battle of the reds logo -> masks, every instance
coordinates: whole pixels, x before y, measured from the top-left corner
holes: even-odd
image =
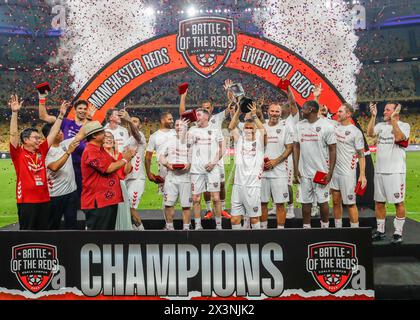
[[[0,240],[0,300],[161,300],[170,307],[160,314],[200,316],[193,302],[185,309],[176,309],[177,300],[225,300],[226,310],[215,302],[215,314],[248,315],[252,306],[272,300],[355,300],[408,299],[420,297],[417,266],[420,258],[420,216],[417,201],[419,169],[420,33],[420,8],[417,0],[396,1],[302,0],[192,1],[123,0],[90,1],[78,0],[0,1]]]

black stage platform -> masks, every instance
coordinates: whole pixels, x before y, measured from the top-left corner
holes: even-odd
[[[374,268],[375,295],[377,299],[420,299],[420,223],[411,219],[407,219],[404,227],[404,242],[400,245],[393,245],[389,243],[394,229],[393,224],[394,216],[388,216],[386,223],[387,239],[373,244],[374,254],[373,262]],[[143,210],[139,212],[146,230],[158,230],[163,228],[165,224],[163,214],[161,210]],[[376,222],[374,211],[369,209],[360,209],[360,227],[376,227]],[[295,209],[295,218],[286,220],[286,228],[302,228],[302,220],[301,209]],[[182,229],[181,213],[178,210],[175,215],[174,224],[176,229]],[[215,229],[215,220],[203,220],[202,223],[204,229]],[[80,229],[84,229],[85,221],[84,213],[79,212],[78,217],[78,225]],[[276,223],[275,216],[269,215],[269,228],[276,228]],[[345,209],[343,219],[343,227],[349,227],[349,219]],[[319,217],[312,217],[312,227],[320,227]],[[0,229],[1,230],[18,230],[18,225],[14,224]],[[232,228],[228,219],[223,219],[223,228],[228,229]],[[330,217],[330,226],[334,227],[334,219]],[[332,211],[329,216],[332,217]]]

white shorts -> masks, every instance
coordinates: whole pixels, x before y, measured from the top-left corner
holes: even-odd
[[[181,208],[190,208],[192,204],[191,191],[191,182],[173,182],[169,179],[166,179],[164,185],[164,195],[163,197],[165,206],[170,206],[170,207],[174,206],[179,197]]]
[[[285,160],[286,169],[288,174],[288,185],[291,186],[293,185],[294,173],[293,161],[292,158],[288,159]]]
[[[386,202],[394,204],[399,203],[404,201],[405,197],[405,190],[406,186],[405,182],[406,178],[406,173],[398,174],[385,174],[375,173],[374,178],[374,200],[378,202]]]
[[[220,183],[225,183],[225,174],[224,165],[222,164],[218,164],[217,166],[219,169],[220,179]]]
[[[297,189],[296,198],[299,203],[306,204],[312,203],[316,202],[321,204],[329,201],[330,199],[329,189],[329,185],[323,185],[313,182],[312,178],[301,177],[300,182]]]
[[[234,185],[232,190],[231,201],[231,216],[242,216],[257,217],[261,216],[261,192],[259,187],[253,187]]]
[[[136,210],[138,206],[145,189],[145,179],[130,179],[125,181],[127,189],[127,191],[129,196],[130,208],[135,208]]]
[[[289,201],[288,178],[286,177],[282,177],[278,178],[262,178],[261,187],[261,203],[268,203],[271,197],[273,200],[273,202],[277,204],[286,203]]]
[[[356,185],[356,175],[354,174],[350,176],[345,176],[337,174],[333,174],[330,184],[330,189],[337,190],[335,191],[340,191],[342,199],[343,204],[346,205],[352,205],[356,203],[356,193],[354,192]]]
[[[207,191],[208,192],[220,192],[220,171],[216,168],[211,171],[211,172],[203,174],[191,174],[191,188],[192,194],[197,195]]]

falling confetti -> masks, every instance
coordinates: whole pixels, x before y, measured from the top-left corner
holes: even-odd
[[[60,3],[66,7],[67,21],[67,28],[66,33],[61,42],[59,53],[61,59],[71,58],[70,74],[75,78],[71,86],[72,90],[77,93],[90,78],[103,66],[115,56],[139,42],[152,37],[154,33],[154,16],[145,14],[146,5],[144,1],[136,0],[102,0],[98,1],[82,0],[61,0]]]
[[[361,63],[354,53],[358,39],[352,26],[352,18],[350,10],[344,1],[336,0],[327,2],[316,0],[264,0],[262,5],[270,10],[254,13],[254,22],[263,29],[264,36],[288,48],[302,56],[324,74],[348,102],[354,104],[356,100],[356,77],[361,67]]]

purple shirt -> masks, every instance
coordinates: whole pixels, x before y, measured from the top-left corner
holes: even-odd
[[[61,125],[61,129],[63,132],[64,136],[64,140],[71,138],[77,135],[77,134],[82,126],[83,125],[77,125],[75,121],[76,120],[72,120],[65,118],[64,118]],[[79,145],[73,153],[72,156],[72,161],[80,166],[81,158],[86,145],[86,141],[82,140]]]

